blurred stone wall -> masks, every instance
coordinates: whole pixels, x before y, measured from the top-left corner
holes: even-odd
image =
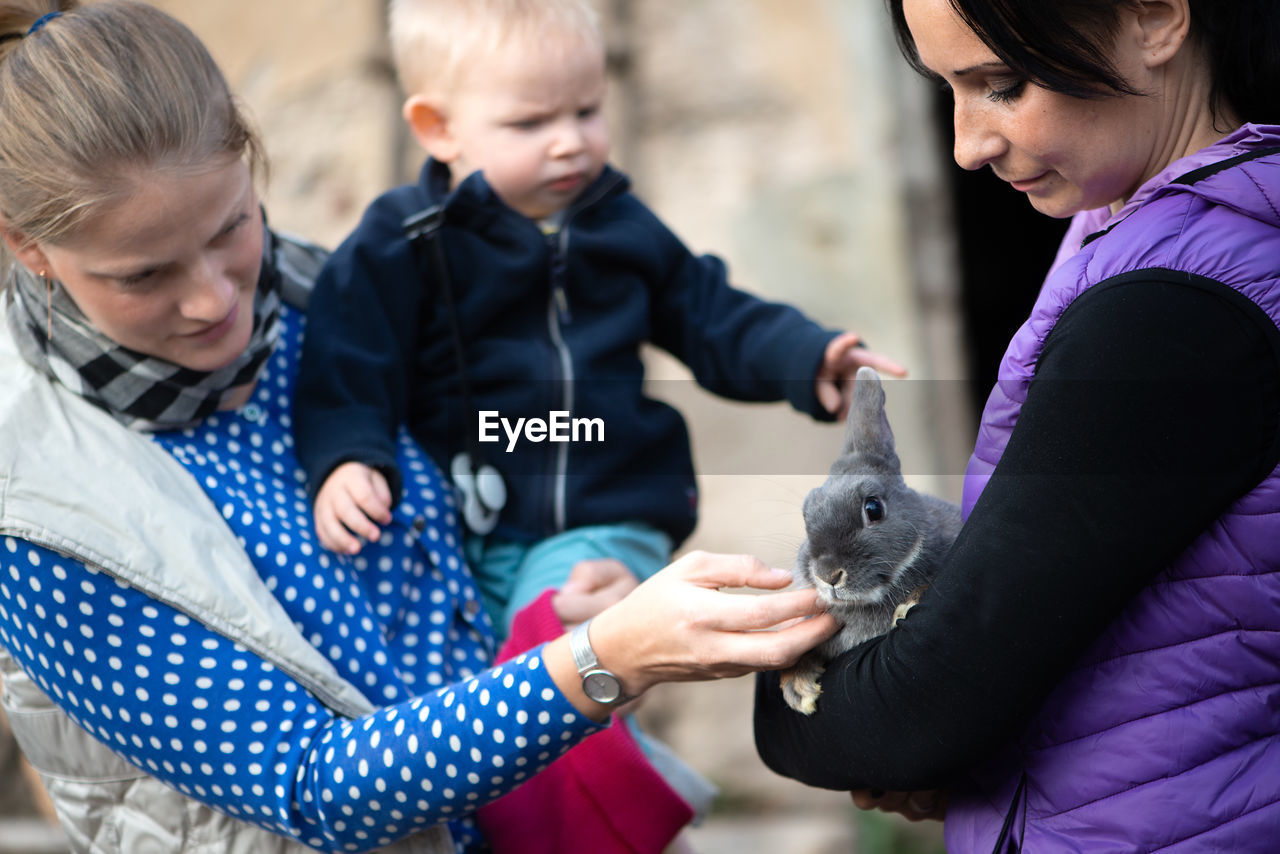
[[[615,162],[632,176],[636,190],[695,250],[723,256],[741,287],[797,305],[828,326],[852,329],[911,368],[912,381],[888,385],[889,409],[908,479],[915,486],[955,499],[972,429],[965,398],[945,200],[939,192],[941,159],[926,121],[925,90],[899,59],[880,0],[599,0],[608,26],[613,80],[608,113],[615,137]],[[376,193],[414,176],[422,156],[400,126],[400,96],[387,56],[381,0],[156,0],[203,36],[263,132],[273,169],[264,195],[272,224],[331,246],[343,238]],[[773,565],[788,566],[803,535],[798,506],[807,490],[820,483],[839,446],[840,427],[814,424],[781,405],[734,405],[698,392],[680,365],[656,352],[649,356],[653,393],[679,404],[691,423],[703,499],[701,525],[686,547],[756,554]],[[773,776],[758,761],[750,738],[751,679],[709,685],[663,687],[642,712],[649,724],[724,788],[723,812],[746,822],[770,815],[834,823],[824,842],[768,843],[796,853],[850,849],[851,830],[847,795],[813,791]],[[703,850],[761,851],[744,841],[704,843]]]

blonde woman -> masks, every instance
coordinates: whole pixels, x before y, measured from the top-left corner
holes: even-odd
[[[436,466],[407,438],[397,448],[409,489],[383,534],[357,561],[325,553],[315,542],[288,427],[305,296],[322,253],[267,228],[257,198],[260,150],[206,50],[184,26],[150,6],[129,2],[32,2],[0,3],[0,231],[8,254],[0,332],[0,641],[6,711],[23,750],[43,776],[75,851],[485,850],[471,816],[605,724],[612,706],[589,697],[566,635],[494,668],[491,629],[460,551],[455,510]],[[716,591],[721,586],[785,587],[789,577],[746,558],[691,554],[595,616],[585,640],[620,693],[636,697],[658,681],[709,679],[787,663],[833,630],[826,616],[781,625],[817,611],[810,593],[742,597]],[[606,573],[564,609],[598,610],[624,590]]]

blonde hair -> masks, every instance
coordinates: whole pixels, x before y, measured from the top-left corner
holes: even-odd
[[[7,227],[33,242],[57,242],[71,234],[92,212],[132,191],[141,175],[151,170],[197,170],[224,158],[246,158],[255,173],[266,168],[258,139],[232,97],[224,77],[199,39],[179,21],[151,6],[127,0],[114,0],[82,6],[77,0],[20,0],[0,3],[0,191],[0,211]],[[32,25],[50,12],[62,13],[43,21],[32,33]]]
[[[598,14],[590,0],[390,0],[389,30],[394,62],[403,88],[409,94],[450,90],[468,63],[490,55],[514,39],[524,43],[536,43],[551,34],[567,34],[579,37],[590,44],[604,46]]]

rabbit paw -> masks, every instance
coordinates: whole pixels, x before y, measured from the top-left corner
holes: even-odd
[[[916,605],[929,585],[925,584],[912,591],[908,598],[897,606],[893,614],[892,623],[895,627],[899,620],[905,618],[910,609]]]
[[[811,715],[816,711],[817,701],[821,693],[820,678],[824,670],[824,664],[813,656],[805,656],[797,664],[781,673],[780,682],[785,702],[794,710],[805,715]]]

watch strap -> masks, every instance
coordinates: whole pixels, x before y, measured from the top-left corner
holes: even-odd
[[[590,618],[576,626],[570,633],[569,640],[571,653],[578,672],[584,683],[584,691],[593,701],[610,706],[615,706],[634,698],[625,694],[620,681],[614,674],[601,666],[589,640],[589,626],[591,622]],[[607,701],[599,699],[587,688],[587,682],[592,677],[604,677],[617,686],[618,694],[616,698]]]
[[[570,633],[569,643],[575,666],[580,676],[584,676],[589,672],[599,668],[599,662],[590,644],[588,632],[591,618],[588,619],[577,625]]]

